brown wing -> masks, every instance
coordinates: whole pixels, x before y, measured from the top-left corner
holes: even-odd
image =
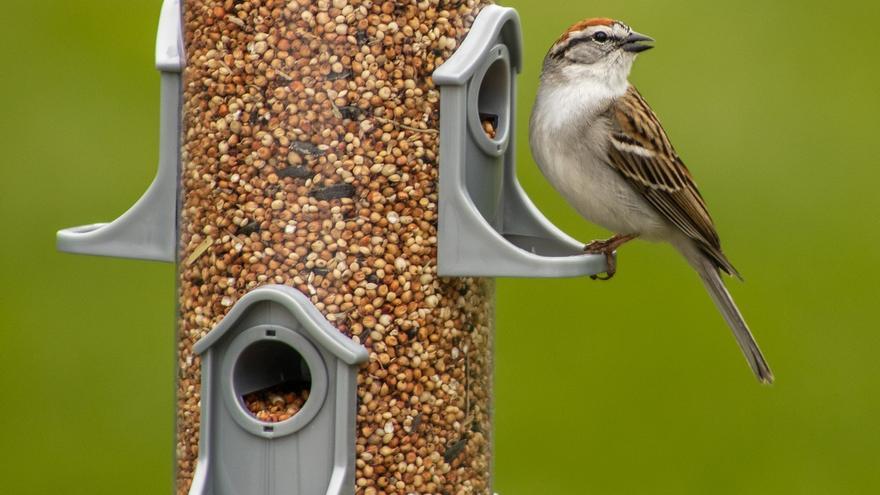
[[[612,127],[612,138],[608,153],[610,165],[620,172],[662,215],[689,237],[697,242],[704,252],[716,262],[717,266],[730,274],[740,276],[722,252],[719,239],[713,221],[688,169],[677,155],[657,117],[635,88],[630,86],[626,94],[610,108]]]

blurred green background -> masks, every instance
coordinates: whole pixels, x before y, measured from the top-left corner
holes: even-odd
[[[527,121],[544,52],[563,29],[583,16],[617,17],[657,39],[657,49],[639,57],[632,79],[655,108],[708,200],[730,257],[748,280],[730,285],[777,374],[778,382],[772,389],[757,385],[724,325],[695,276],[669,247],[637,243],[622,249],[618,278],[609,283],[574,280],[503,280],[498,288],[496,488],[502,495],[545,493],[646,494],[880,494],[880,365],[876,317],[880,256],[877,138],[880,90],[876,27],[880,21],[880,3],[860,0],[763,2],[509,0],[523,14],[527,60],[520,82],[519,143],[526,143]],[[157,154],[159,77],[153,66],[153,44],[160,0],[3,0],[0,142],[0,391],[0,492],[12,494],[170,494],[173,449],[174,269],[169,265],[65,255],[54,251],[54,232],[60,228],[115,218],[137,199],[153,178]],[[520,151],[520,178],[540,207],[562,228],[583,241],[607,235],[579,219],[547,185],[523,145]]]

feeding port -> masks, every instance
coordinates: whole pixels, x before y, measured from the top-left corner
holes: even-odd
[[[498,45],[492,49],[486,62],[474,79],[479,83],[472,86],[478,91],[472,98],[476,100],[476,105],[471,105],[468,117],[469,125],[472,130],[477,130],[475,139],[483,143],[483,147],[493,153],[502,152],[507,142],[507,134],[510,128],[511,86],[511,71],[508,51],[505,45]],[[479,121],[474,123],[475,113]],[[483,130],[483,135],[479,135],[479,130]]]
[[[584,254],[584,244],[570,237],[557,228],[535,207],[518,182],[515,167],[516,151],[513,127],[516,117],[516,77],[522,67],[522,39],[519,17],[515,10],[491,5],[483,10],[463,43],[453,56],[434,72],[434,80],[441,89],[440,156],[440,205],[438,247],[438,272],[443,276],[514,277],[569,277],[598,274],[606,270],[604,257]]]
[[[195,352],[202,356],[201,414],[199,456],[189,495],[239,495],[245,493],[299,493],[305,495],[338,495],[354,493],[355,420],[357,395],[356,380],[358,369],[369,358],[366,350],[337,331],[302,293],[289,287],[274,285],[255,289],[242,298],[222,321],[195,346]]]
[[[256,419],[263,422],[274,423],[288,420],[302,410],[310,395],[312,383],[310,367],[304,357],[296,349],[284,342],[277,340],[278,329],[265,329],[263,333],[267,339],[255,342],[249,346],[239,355],[233,370],[233,390],[245,409]]]

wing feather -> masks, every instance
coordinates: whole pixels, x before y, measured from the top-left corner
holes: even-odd
[[[738,276],[737,272],[722,252],[718,235],[705,203],[689,171],[677,154],[656,115],[634,87],[630,86],[626,94],[609,109],[612,127],[612,137],[608,152],[609,164],[625,178],[665,217],[686,235],[698,243],[702,250],[714,260],[719,268]]]

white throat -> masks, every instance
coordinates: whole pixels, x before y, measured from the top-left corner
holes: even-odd
[[[628,64],[576,65],[568,65],[555,72],[542,78],[537,97],[536,108],[541,110],[539,117],[547,127],[556,129],[569,125],[574,119],[590,121],[599,114],[605,111],[612,102],[625,94],[629,85],[627,78],[632,61]]]
[[[627,54],[624,54],[597,64],[574,64],[566,62],[560,66],[553,67],[542,75],[535,108],[543,109],[541,118],[546,126],[557,129],[570,123],[572,119],[591,120],[600,113],[605,111],[612,102],[625,94],[629,84],[628,79],[635,57]]]
[[[609,92],[623,94],[626,90],[628,83],[627,79],[632,65],[632,60],[625,60],[619,59],[608,63],[591,65],[573,64],[564,66],[561,71],[562,75],[561,79],[564,84],[592,83],[601,86],[605,86]]]

